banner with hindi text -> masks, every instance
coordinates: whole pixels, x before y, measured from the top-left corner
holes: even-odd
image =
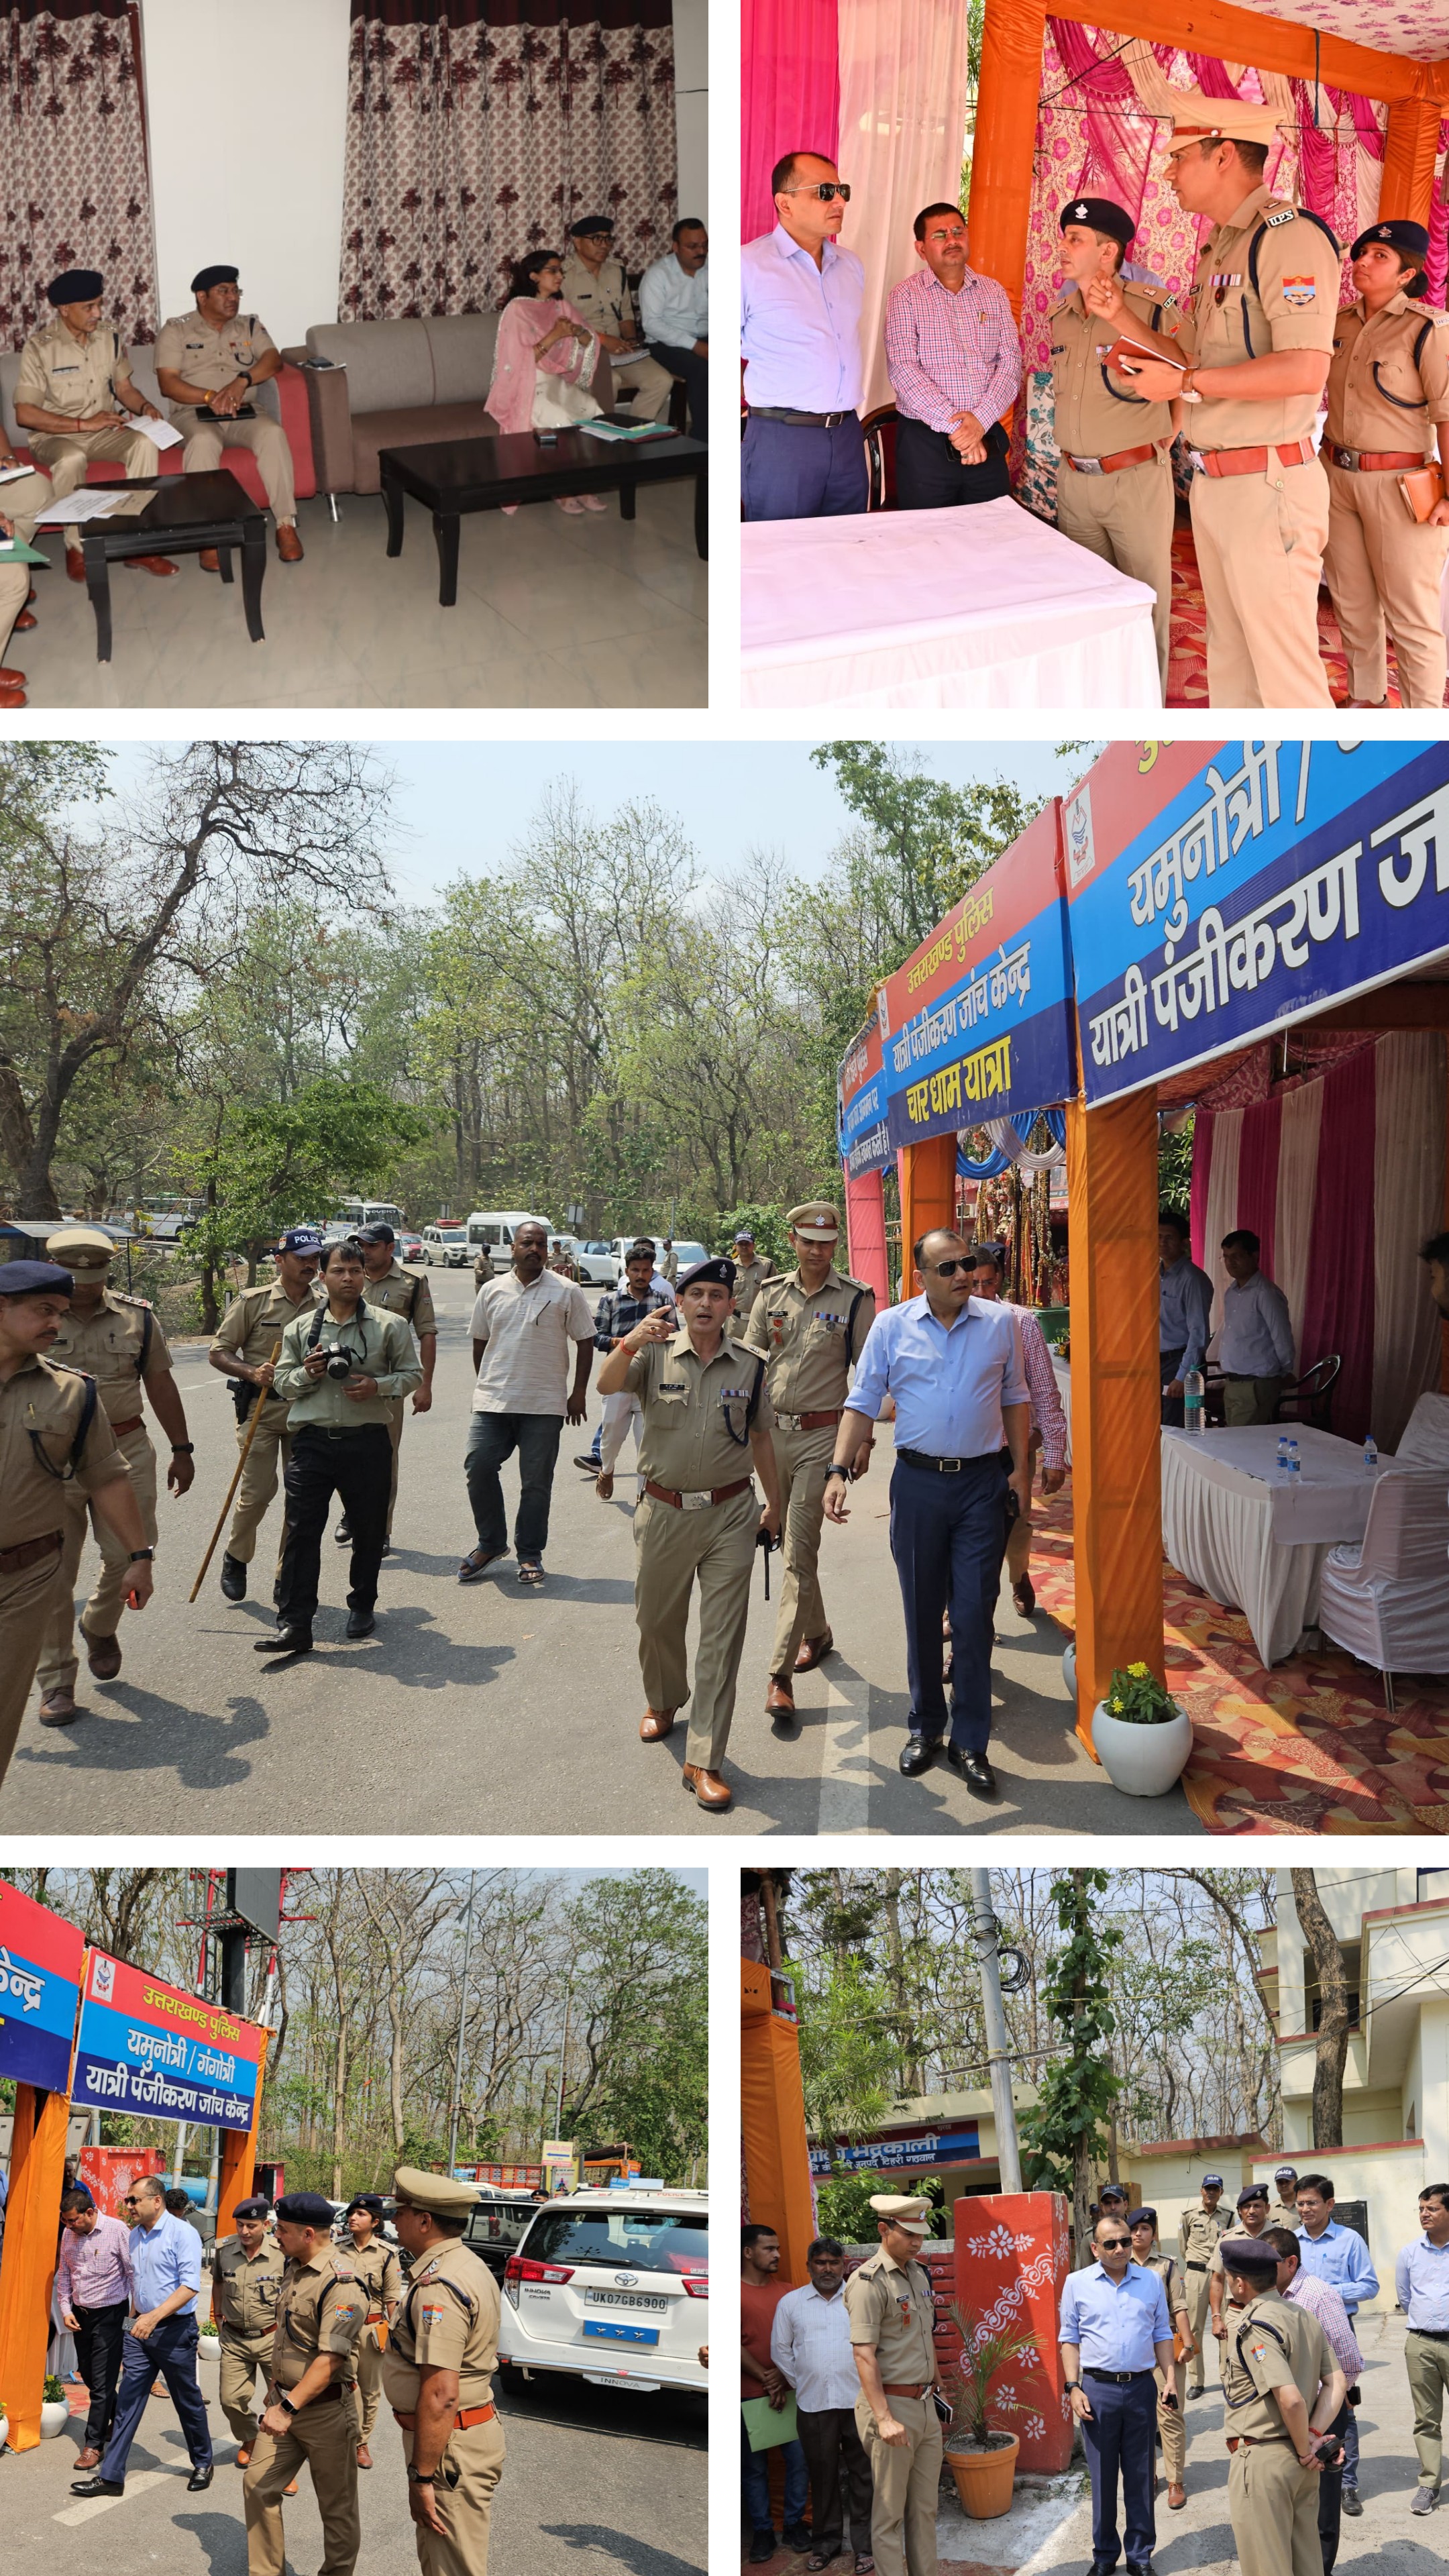
[[[68,2079],[85,1942],[80,1929],[0,1879],[0,2077],[63,2094]]]
[[[245,2132],[251,2131],[264,2033],[260,2026],[175,1988],[99,1950],[90,1951],[82,2003],[72,2100],[75,2107],[149,2114],[153,2117]]]

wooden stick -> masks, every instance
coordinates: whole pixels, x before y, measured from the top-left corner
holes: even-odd
[[[246,1438],[207,1550],[189,1597],[189,1602],[194,1604],[206,1574],[242,1476],[270,1389],[259,1388]],[[280,1338],[273,1347],[270,1364],[275,1367],[283,1348]]]

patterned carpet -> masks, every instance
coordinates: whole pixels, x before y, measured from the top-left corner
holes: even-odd
[[[1190,526],[1180,507],[1173,546],[1171,639],[1168,678],[1168,705],[1173,707],[1208,706],[1205,606]],[[1319,593],[1319,624],[1321,648],[1335,702],[1346,705],[1349,694],[1347,662],[1340,632],[1325,590]],[[1400,706],[1392,639],[1388,647],[1389,705]]]
[[[1194,1750],[1182,1783],[1196,1816],[1213,1833],[1270,1835],[1443,1833],[1449,1830],[1449,1680],[1396,1678],[1397,1710],[1387,1713],[1380,1678],[1335,1649],[1265,1669],[1241,1613],[1216,1605],[1163,1560],[1167,1683],[1194,1721]],[[1068,1632],[1075,1626],[1070,1480],[1061,1494],[1034,1507],[1032,1574],[1039,1604]]]

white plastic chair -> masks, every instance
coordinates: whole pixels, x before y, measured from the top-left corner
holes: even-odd
[[[1443,1472],[1407,1471],[1398,1466],[1381,1476],[1370,1501],[1364,1538],[1360,1546],[1334,1546],[1323,1565],[1317,1623],[1333,1643],[1381,1671],[1388,1710],[1394,1710],[1392,1671],[1449,1673],[1449,1497]]]
[[[1397,1467],[1449,1469],[1449,1393],[1425,1392],[1418,1397],[1395,1454]]]

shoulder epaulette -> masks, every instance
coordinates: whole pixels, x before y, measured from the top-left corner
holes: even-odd
[[[75,1376],[85,1383],[95,1383],[93,1373],[87,1371],[73,1363],[54,1358],[48,1354],[41,1354],[42,1364],[55,1372]]]
[[[132,1292],[124,1292],[113,1288],[110,1293],[118,1303],[153,1312],[154,1301]]]

